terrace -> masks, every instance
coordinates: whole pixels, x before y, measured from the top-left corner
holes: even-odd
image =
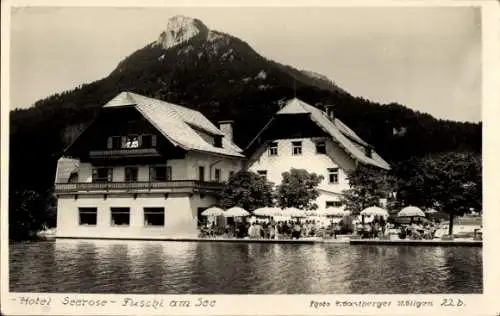
[[[215,193],[221,190],[223,185],[222,183],[191,180],[177,180],[173,181],[153,182],[142,182],[138,181],[134,182],[90,182],[68,183],[55,183],[55,194],[67,194],[86,193],[90,192],[95,193],[170,193]]]

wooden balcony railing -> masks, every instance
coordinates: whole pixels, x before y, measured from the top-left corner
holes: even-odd
[[[160,157],[160,154],[156,148],[132,148],[128,149],[119,149],[97,150],[91,150],[89,153],[90,158],[97,159],[105,158],[112,159],[118,158],[137,157]]]
[[[102,182],[68,183],[55,183],[55,194],[69,194],[91,192],[104,192],[109,193],[118,192],[136,193],[147,192],[170,193],[174,192],[181,193],[191,193],[195,192],[204,193],[215,193],[222,189],[223,185],[222,183],[214,182],[207,182],[192,180],[173,180],[175,181],[155,182]]]

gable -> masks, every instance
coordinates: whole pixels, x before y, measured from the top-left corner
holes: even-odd
[[[256,150],[260,143],[267,130],[272,129],[276,122],[284,117],[303,117],[307,115],[310,120],[326,134],[351,157],[358,162],[375,166],[384,169],[390,169],[390,165],[381,158],[376,152],[353,131],[337,118],[332,120],[326,113],[313,106],[295,98],[288,101],[284,107],[279,111],[275,115],[250,143],[246,148],[250,153]],[[372,153],[369,157],[365,152],[365,147]]]
[[[185,151],[168,140],[157,128],[141,115],[141,113],[133,106],[119,107],[114,107],[103,109],[99,115],[75,140],[72,144],[68,146],[64,153],[65,156],[78,158],[84,161],[89,161],[89,151],[102,150],[108,150],[109,137],[120,137],[130,135],[155,135],[157,142],[157,147],[160,152],[165,154],[168,152],[169,156],[182,157]]]

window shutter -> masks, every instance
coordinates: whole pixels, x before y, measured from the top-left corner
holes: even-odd
[[[167,176],[167,181],[171,181],[172,179],[172,168],[171,166],[167,166],[166,171],[167,173],[166,178]]]
[[[122,136],[121,139],[121,147],[123,148],[127,147],[126,146],[127,139],[126,136]]]
[[[113,170],[112,168],[108,168],[108,172],[107,177],[108,182],[112,182]]]
[[[138,147],[141,148],[143,147],[143,135],[139,135],[138,138]]]
[[[153,148],[156,147],[157,143],[157,136],[155,135],[151,135],[151,144]]]
[[[107,149],[112,149],[113,141],[112,137],[110,137],[112,136],[108,137],[107,142]]]

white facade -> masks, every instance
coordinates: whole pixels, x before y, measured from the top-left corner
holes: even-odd
[[[169,188],[165,189],[151,189],[133,188],[132,190],[122,189],[107,191],[94,188],[90,190],[58,195],[57,232],[57,237],[66,238],[116,238],[145,239],[163,239],[171,237],[196,237],[197,233],[199,208],[206,208],[214,205],[218,202],[213,195],[196,192],[182,192],[171,193]],[[217,182],[216,173],[220,176],[218,182],[227,181],[230,175],[242,169],[242,158],[238,159],[195,152],[187,152],[184,159],[167,160],[165,164],[143,165],[115,165],[103,166],[112,169],[112,178],[110,184],[125,184],[125,167],[138,167],[137,182],[150,182],[150,166],[171,166],[172,181],[181,180],[201,180],[199,167],[203,167],[204,174],[202,182]],[[145,208],[149,207],[163,209],[164,224],[160,226],[152,226],[145,223]],[[128,208],[129,224],[116,226],[112,224],[111,208]],[[85,183],[92,184],[93,166],[89,163],[80,163],[78,170],[78,183]],[[96,224],[81,223],[81,212],[85,208],[95,210]]]
[[[324,177],[318,187],[320,195],[315,202],[320,208],[326,207],[326,202],[340,201],[341,191],[349,189],[349,182],[347,176],[347,172],[355,168],[355,163],[340,147],[329,138],[299,138],[295,139],[277,139],[271,142],[277,144],[277,154],[273,155],[269,151],[270,146],[263,146],[250,158],[248,169],[259,174],[265,171],[267,180],[278,186],[282,180],[282,173],[295,169],[304,169],[311,173],[315,173]],[[317,153],[316,148],[316,144],[323,141],[326,147],[326,153]],[[293,142],[301,142],[301,154],[294,154],[293,149]],[[338,175],[333,177],[336,181],[330,182],[330,170],[334,174],[336,169]]]
[[[235,173],[242,169],[243,165],[242,159],[236,159],[194,152],[188,152],[185,159],[174,159],[165,161],[165,164],[116,166],[112,165],[104,166],[99,166],[112,168],[112,182],[125,182],[125,167],[138,167],[137,182],[147,182],[150,178],[150,167],[165,166],[170,167],[172,178],[169,180],[200,180],[199,167],[204,167],[204,181],[216,181],[216,169],[220,170],[220,182],[227,181],[231,173]],[[92,182],[92,172],[93,166],[89,163],[79,163],[78,182]]]
[[[155,239],[163,239],[171,237],[197,237],[197,218],[198,208],[205,208],[217,203],[213,197],[206,196],[183,194],[155,195],[147,195],[139,194],[135,198],[130,195],[81,195],[76,199],[72,196],[62,196],[58,198],[57,229],[57,237],[72,238],[106,238]],[[164,226],[146,225],[144,207],[164,208]],[[130,216],[128,225],[112,225],[111,208],[128,207]],[[80,211],[84,208],[96,208],[96,225],[80,224]]]

